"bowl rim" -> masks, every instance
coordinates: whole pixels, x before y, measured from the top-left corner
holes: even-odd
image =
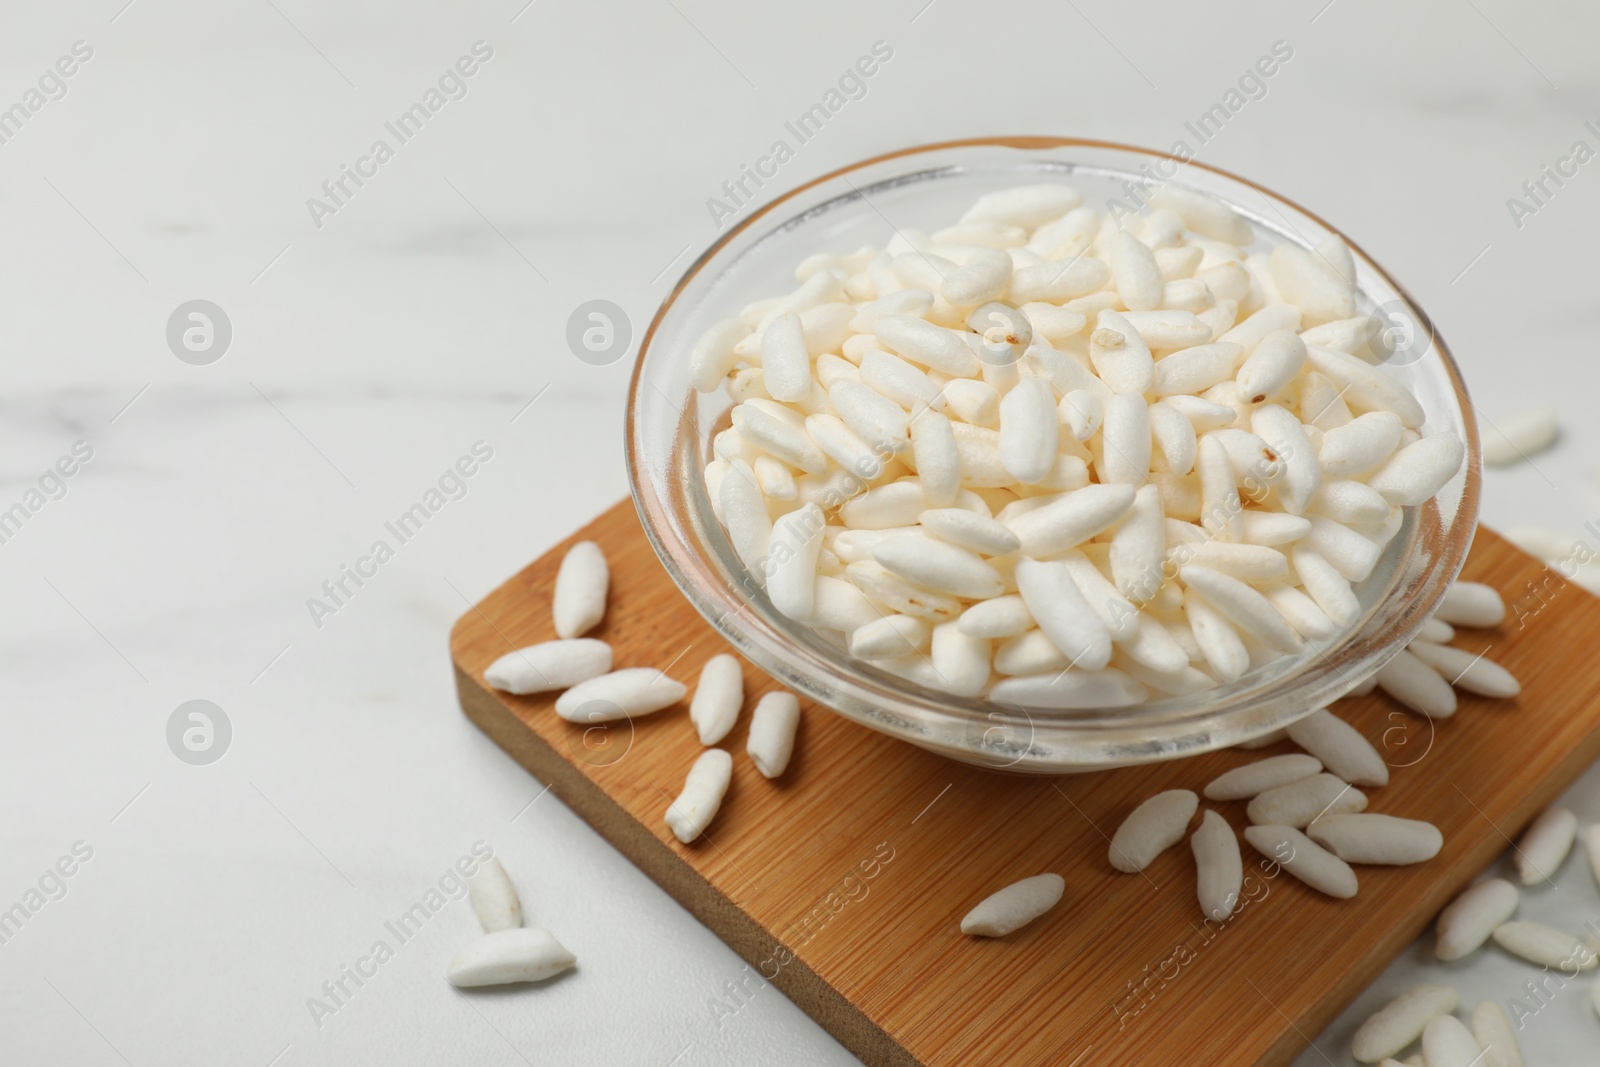
[[[1130,154],[1198,168],[1255,191],[1269,204],[1275,200],[1336,235],[1404,301],[1437,352],[1457,406],[1465,439],[1464,479],[1451,530],[1432,568],[1434,575],[1448,574],[1448,580],[1439,581],[1435,601],[1461,571],[1477,525],[1481,488],[1478,430],[1466,385],[1447,343],[1411,292],[1339,228],[1297,202],[1249,178],[1211,164],[1156,149],[1099,139],[1035,135],[1005,135],[956,139],[908,146],[851,162],[792,187],[760,205],[718,237],[688,265],[662,301],[641,338],[628,384],[624,449],[631,494],[643,528],[654,552],[682,593],[731,645],[767,673],[808,690],[807,678],[752,654],[752,648],[765,651],[761,643],[743,635],[730,634],[691,590],[674,551],[663,539],[647,506],[647,498],[664,511],[672,510],[645,481],[639,412],[647,354],[666,318],[691,282],[731,244],[777,210],[816,187],[850,175],[888,162],[965,149],[1006,148],[1033,151],[1080,148]],[[895,717],[865,723],[873,728],[960,759],[974,760],[979,754],[935,744]],[[1051,728],[1069,728],[1087,735],[1096,730],[1132,726],[1132,715],[1118,723],[1079,719],[1082,712],[1049,715]],[[1019,715],[1034,723],[1026,707],[994,703],[995,715]],[[1091,761],[1082,768],[1116,766],[1116,761]],[[1017,769],[1055,772],[1065,768],[1055,765]],[[1262,724],[1255,734],[1265,733],[1285,723]],[[943,707],[944,715],[966,714],[965,709]],[[902,686],[905,699],[920,700],[916,693]],[[1393,642],[1390,657],[1404,647],[1404,640]],[[1150,726],[1171,727],[1172,720],[1155,720]],[[829,707],[858,722],[862,716]],[[1427,616],[1420,616],[1410,628],[1414,633]],[[807,694],[822,703],[828,703],[812,690]],[[1345,637],[1355,636],[1359,623]],[[1102,715],[1115,709],[1098,709]]]

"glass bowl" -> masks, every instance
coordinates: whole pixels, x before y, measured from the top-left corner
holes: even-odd
[[[696,259],[665,300],[643,337],[630,385],[626,445],[631,488],[645,532],[667,571],[695,607],[735,649],[785,686],[865,726],[966,762],[1032,773],[1074,772],[1183,757],[1257,738],[1331,702],[1368,677],[1416,634],[1460,569],[1475,530],[1481,476],[1476,428],[1459,370],[1425,314],[1396,281],[1351,241],[1361,310],[1379,316],[1396,344],[1384,368],[1411,388],[1428,416],[1423,432],[1454,431],[1467,442],[1467,463],[1433,501],[1411,509],[1371,576],[1357,587],[1364,614],[1353,628],[1217,688],[1128,708],[1063,711],[1006,705],[929,690],[858,660],[816,631],[780,615],[742,566],[712,511],[701,472],[712,457],[710,435],[726,426],[730,400],[724,393],[698,394],[687,382],[690,347],[707,327],[754,300],[791,290],[797,263],[815,252],[849,253],[865,243],[882,247],[897,228],[935,230],[953,222],[976,197],[988,191],[1051,178],[1068,180],[1104,211],[1112,198],[1135,209],[1142,191],[1171,180],[1229,203],[1256,228],[1258,249],[1289,241],[1308,248],[1335,230],[1326,222],[1245,178],[1154,151],[1106,142],[1017,136],[931,144],[867,159],[816,179],[753,211]]]

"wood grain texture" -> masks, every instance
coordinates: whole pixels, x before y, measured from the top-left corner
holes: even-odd
[[[1195,896],[1194,860],[1186,843],[1169,849],[1139,876],[1116,873],[1106,859],[1108,837],[1131,807],[1160,789],[1200,789],[1220,772],[1280,750],[1226,751],[1176,763],[1057,778],[1020,777],[961,765],[857,726],[821,707],[805,706],[795,760],[779,782],[762,779],[743,752],[749,709],[774,683],[746,664],[747,708],[723,745],[735,755],[734,783],[706,838],[684,847],[669,832],[662,817],[701,748],[683,707],[587,732],[553,714],[553,694],[519,698],[487,689],[481,672],[507,650],[554,638],[548,607],[558,561],[571,540],[597,540],[612,563],[612,594],[607,619],[593,635],[613,644],[617,666],[658,666],[692,688],[704,661],[727,647],[670,583],[625,500],[492,593],[458,622],[450,638],[461,702],[470,718],[743,957],[871,1067],[918,1064],[1096,1065],[1194,1063],[1275,1067],[1289,1063],[1540,810],[1600,754],[1600,673],[1586,650],[1600,637],[1600,603],[1489,532],[1481,531],[1463,576],[1488,582],[1525,606],[1499,631],[1462,631],[1455,644],[1491,653],[1526,686],[1519,701],[1495,702],[1464,696],[1455,718],[1435,725],[1405,714],[1380,694],[1337,706],[1396,766],[1390,786],[1370,792],[1371,810],[1434,822],[1446,838],[1437,860],[1411,868],[1358,868],[1363,892],[1349,903],[1322,898],[1244,845],[1247,884],[1240,909],[1226,924],[1203,923]],[[1016,879],[1048,871],[1067,879],[1064,902],[1033,926],[1001,940],[967,938],[958,920],[979,899]],[[1204,804],[1243,830],[1245,803]]]

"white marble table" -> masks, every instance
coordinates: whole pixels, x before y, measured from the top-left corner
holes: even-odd
[[[456,709],[444,634],[466,605],[625,491],[620,438],[627,361],[591,367],[567,351],[566,319],[584,300],[612,299],[641,326],[690,255],[718,232],[705,203],[880,40],[893,57],[780,172],[785,186],[886,147],[995,131],[1075,134],[1167,147],[1279,39],[1294,56],[1199,152],[1199,158],[1252,176],[1338,222],[1411,286],[1454,345],[1489,418],[1557,398],[1569,434],[1536,468],[1490,473],[1484,511],[1490,522],[1537,521],[1573,532],[1600,513],[1587,398],[1596,396],[1593,234],[1600,210],[1600,163],[1583,169],[1517,228],[1505,200],[1593,131],[1595,12],[1580,3],[1474,3],[974,4],[964,0],[822,3],[766,10],[711,0],[314,4],[301,0],[78,0],[11,8],[0,41],[0,107],[37,102],[0,145],[0,511],[18,502],[80,440],[93,452],[0,548],[0,639],[6,733],[0,761],[0,910],[42,886],[38,909],[0,944],[0,1060],[79,1064],[841,1064],[855,1061],[775,990],[719,1024],[710,1005],[742,963],[465,721]],[[580,954],[579,970],[545,987],[466,998],[443,984],[444,963],[474,928],[464,905],[445,907],[358,985],[342,975],[480,839],[520,877],[530,908]],[[306,606],[480,440],[494,453],[428,523],[319,620]],[[1600,1041],[1600,1027],[1573,986],[1523,1031],[1531,1063],[1568,1063]],[[224,708],[233,736],[221,761],[192,767],[167,748],[168,717],[195,698]],[[233,331],[221,360],[191,366],[168,350],[167,318],[195,298],[221,306]],[[402,141],[385,130],[481,40],[489,50],[424,126]],[[1490,954],[1455,976],[1473,996],[1514,996],[1526,969]],[[1528,913],[1600,918],[1600,894],[1575,865],[1561,897],[1530,898]],[[1429,969],[1421,947],[1395,965],[1358,1009]],[[1342,1022],[1300,1064],[1348,1062]],[[1600,818],[1600,773],[1591,772],[1573,799],[1587,819]],[[367,172],[333,202],[321,190],[344,166]],[[342,979],[338,1010],[312,1012],[308,1000]]]

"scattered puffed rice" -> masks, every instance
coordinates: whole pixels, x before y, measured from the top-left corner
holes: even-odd
[[[1315,843],[1300,830],[1289,825],[1251,825],[1244,830],[1245,839],[1263,855],[1274,861],[1303,883],[1327,895],[1342,899],[1354,898],[1359,888],[1358,879],[1349,865]]]
[[[1293,754],[1266,758],[1228,771],[1212,781],[1204,790],[1205,798],[1216,801],[1250,799],[1265,791],[1310,777],[1322,770],[1323,764],[1312,756]]]
[[[1207,918],[1219,922],[1227,919],[1237,907],[1242,885],[1242,857],[1236,836],[1226,820],[1216,812],[1207,810],[1204,814],[1200,825],[1191,836],[1191,846],[1197,866],[1197,894],[1202,912]]]
[[[1451,717],[1457,709],[1457,698],[1448,681],[1435,669],[1407,650],[1400,650],[1375,675],[1378,686],[1408,708],[1432,719],[1441,719]]]
[[[1003,888],[980,902],[961,920],[960,929],[963,934],[988,937],[1000,937],[1009,934],[1033,921],[1055,906],[1064,894],[1065,880],[1057,874],[1048,873],[1027,878]]]
[[[1418,639],[1440,644],[1446,644],[1455,638],[1455,629],[1449,624],[1436,618],[1430,618],[1423,626],[1417,635]]]
[[[1394,1056],[1420,1037],[1430,1021],[1453,1013],[1459,1004],[1459,993],[1453,987],[1431,984],[1423,984],[1414,987],[1392,1000],[1367,1019],[1357,1031],[1352,1040],[1352,1055],[1361,1063],[1373,1063]]]
[[[1479,1003],[1474,1009],[1471,1017],[1473,1037],[1484,1052],[1482,1067],[1524,1067],[1524,1060],[1510,1019],[1505,1010],[1498,1002],[1487,1000]]]
[[[609,672],[612,666],[613,654],[609,644],[595,639],[581,638],[545,642],[511,652],[494,661],[484,672],[485,682],[497,689],[519,695],[525,695],[565,689]]]
[[[1577,817],[1567,809],[1555,807],[1546,811],[1528,827],[1516,847],[1516,864],[1520,881],[1525,886],[1552,881],[1567,857],[1575,841],[1577,830]]]
[[[686,687],[655,668],[624,668],[580,683],[561,694],[555,702],[555,710],[562,718],[572,722],[587,723],[605,722],[645,715],[661,710],[680,701],[687,693]]]
[[[761,774],[769,779],[781,776],[790,762],[800,717],[800,708],[798,700],[793,693],[781,690],[765,694],[754,708],[747,740],[747,752]]]
[[[555,583],[552,612],[556,633],[563,639],[579,638],[599,624],[604,617],[609,586],[609,569],[603,553],[597,544],[590,540],[573,544],[563,558]]]
[[[1517,909],[1519,898],[1518,888],[1503,879],[1491,878],[1471,885],[1440,913],[1436,925],[1436,957],[1442,961],[1451,961],[1463,958],[1475,951],[1487,941],[1495,929],[1510,919]]]
[[[518,927],[489,933],[472,942],[451,960],[448,970],[449,982],[459,988],[468,988],[545,980],[572,967],[577,959],[548,932],[538,927]]]
[[[1495,941],[1509,952],[1531,962],[1553,968],[1574,968],[1578,971],[1586,971],[1594,968],[1600,961],[1593,950],[1583,942],[1565,932],[1543,924],[1526,921],[1510,921],[1496,928],[1492,935]]]
[[[523,923],[521,902],[514,885],[498,859],[492,857],[484,862],[468,881],[469,899],[482,928],[488,933],[520,927]]]
[[[1497,590],[1482,583],[1463,581],[1456,581],[1447,589],[1434,616],[1450,624],[1482,628],[1495,627],[1505,620],[1506,608],[1504,602]]]
[[[703,667],[690,707],[690,716],[702,744],[708,746],[715,745],[727,735],[736,723],[744,698],[742,668],[737,658],[730,654],[723,653],[710,657]]]
[[[1531,410],[1492,425],[1485,422],[1481,435],[1481,455],[1485,466],[1503,466],[1521,462],[1553,445],[1561,433],[1554,406]]]
[[[1109,861],[1114,868],[1125,873],[1136,873],[1143,870],[1164,850],[1182,839],[1198,807],[1198,797],[1189,790],[1170,790],[1159,793],[1143,802],[1126,817],[1113,836],[1109,851]]]
[[[1383,865],[1408,865],[1426,861],[1437,855],[1443,844],[1442,833],[1430,823],[1381,814],[1328,814],[1315,819],[1306,829],[1307,835],[1347,863]]]
[[[685,844],[691,843],[700,835],[715,817],[731,781],[732,771],[732,758],[725,750],[709,749],[701,754],[691,768],[681,793],[668,807],[665,818],[668,825],[678,839]]]
[[[1290,740],[1319,760],[1328,771],[1352,785],[1374,787],[1382,787],[1389,782],[1389,769],[1382,757],[1364,736],[1351,725],[1326,709],[1320,709],[1291,725],[1287,730]]]
[[[1298,829],[1304,828],[1321,815],[1355,813],[1366,810],[1368,800],[1364,793],[1331,774],[1320,773],[1259,793],[1249,804],[1247,814],[1252,824],[1290,826]]]
[[[1417,639],[1408,646],[1408,651],[1417,658],[1440,673],[1451,685],[1484,696],[1500,699],[1507,699],[1517,696],[1521,690],[1520,683],[1509,671],[1481,655],[1475,655],[1465,650]]]
[[[1530,525],[1516,525],[1505,530],[1502,536],[1519,548],[1547,562],[1557,561],[1574,555],[1580,542],[1560,532]]]
[[[1431,1067],[1479,1067],[1482,1056],[1482,1050],[1466,1026],[1452,1015],[1443,1015],[1431,1020],[1424,1029],[1422,1036],[1423,1062]]]

